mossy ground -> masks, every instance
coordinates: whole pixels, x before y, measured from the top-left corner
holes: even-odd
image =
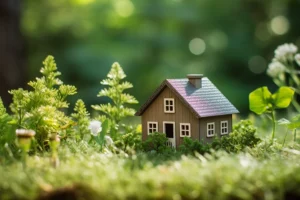
[[[181,155],[175,152],[166,154],[146,153],[139,153],[134,155],[120,154],[113,154],[108,151],[104,153],[99,153],[98,148],[91,146],[84,142],[63,142],[59,150],[60,164],[56,169],[50,165],[50,153],[45,153],[41,155],[31,155],[27,161],[27,168],[23,169],[22,163],[11,158],[2,163],[0,167],[0,199],[120,199],[288,199],[292,197],[300,197],[300,152],[297,147],[280,149],[275,143],[267,148],[263,144],[242,153],[236,154],[229,154],[222,151],[213,152],[210,154],[189,156]]]

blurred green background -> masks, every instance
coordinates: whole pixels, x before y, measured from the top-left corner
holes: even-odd
[[[55,56],[59,69],[63,74],[62,79],[67,84],[74,84],[78,89],[78,93],[71,101],[81,98],[89,105],[103,103],[96,96],[101,87],[99,81],[105,78],[113,62],[118,61],[124,69],[129,81],[133,83],[134,88],[127,91],[135,96],[141,103],[134,108],[140,107],[165,78],[183,78],[189,73],[202,73],[210,79],[239,110],[243,114],[248,114],[248,94],[257,87],[267,85],[273,90],[277,89],[271,79],[266,75],[265,71],[273,55],[274,49],[279,45],[292,42],[300,47],[300,0],[274,0],[270,1],[252,0],[232,0],[228,1],[208,0],[195,1],[187,0],[45,0],[41,1],[31,0],[15,1],[15,6],[19,6],[15,12],[19,12],[19,23],[20,33],[24,47],[19,56],[23,56],[24,72],[21,77],[26,77],[18,84],[21,85],[39,75],[42,60],[49,54]],[[1,68],[10,68],[2,59]],[[3,4],[12,0],[4,0]]]

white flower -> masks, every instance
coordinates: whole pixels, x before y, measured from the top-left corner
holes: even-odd
[[[114,143],[111,137],[106,135],[105,138],[106,145],[109,146],[113,145]]]
[[[294,58],[298,65],[300,66],[300,54],[296,54]]]
[[[91,121],[89,127],[88,127],[90,130],[92,135],[97,136],[102,129],[101,124],[101,122],[96,120],[92,120],[94,121]]]
[[[276,77],[285,71],[285,66],[279,62],[271,62],[273,63],[269,64],[267,71],[267,73],[270,77],[274,78]]]
[[[293,60],[294,59],[294,55],[297,51],[298,50],[297,46],[293,45],[295,44],[289,43],[291,44],[285,44],[278,46],[278,47],[275,51],[275,59],[279,61]]]

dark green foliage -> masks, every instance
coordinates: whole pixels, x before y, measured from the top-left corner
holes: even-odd
[[[256,131],[256,129],[253,125],[251,121],[247,120],[241,120],[241,121],[233,126],[233,131],[227,136],[223,136],[220,138],[217,137],[212,143],[212,148],[216,149],[222,149],[228,152],[236,153],[242,151],[247,147],[253,148],[251,147],[253,147],[260,142],[260,139],[255,135]]]
[[[190,138],[184,138],[183,144],[179,147],[179,151],[185,154],[192,154],[195,152],[201,153],[199,154],[209,153],[211,149],[218,150],[224,150],[230,153],[237,153],[243,151],[247,147],[252,148],[256,146],[261,140],[255,135],[257,129],[253,125],[251,121],[247,120],[242,120],[233,126],[233,132],[228,135],[220,137],[216,136],[211,144],[204,143],[203,141],[193,140]]]
[[[149,151],[153,151],[153,150],[157,153],[164,153],[169,152],[171,148],[167,146],[166,145],[166,141],[167,143],[168,139],[164,133],[160,133],[157,132],[149,134],[146,140],[142,142],[143,150],[147,152]]]
[[[14,118],[13,122],[17,124],[18,128],[33,129],[36,133],[35,137],[40,147],[44,150],[44,143],[47,139],[49,134],[58,132],[72,124],[72,121],[61,109],[68,108],[69,104],[65,101],[66,97],[76,94],[76,87],[69,85],[64,85],[62,81],[57,77],[62,74],[58,72],[53,56],[48,56],[43,63],[44,67],[41,68],[42,77],[28,83],[28,85],[33,89],[29,91],[21,89],[8,91],[13,95],[13,102],[10,106]]]
[[[196,152],[201,154],[208,153],[210,150],[210,145],[208,144],[206,144],[202,141],[194,140],[188,137],[185,137],[183,140],[182,146],[181,144],[179,147],[179,151],[184,154],[191,154],[191,155],[195,153]]]

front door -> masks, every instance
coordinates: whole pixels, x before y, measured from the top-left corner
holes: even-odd
[[[164,122],[164,134],[165,132],[167,139],[168,137],[167,146],[168,146],[176,148],[175,147],[176,144],[175,139],[175,123],[173,122]]]

